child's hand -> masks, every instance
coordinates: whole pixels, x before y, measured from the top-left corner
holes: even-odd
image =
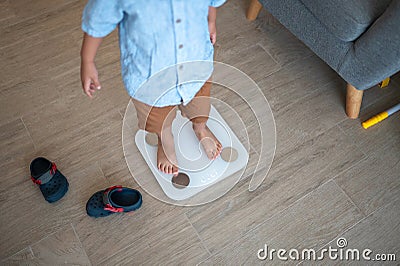
[[[210,36],[210,40],[213,45],[215,44],[216,40],[216,20],[217,10],[215,7],[209,6],[208,19],[208,24]]]
[[[215,22],[209,22],[208,24],[210,36],[210,40],[213,45],[215,44],[216,40],[216,26]]]
[[[98,73],[94,61],[96,53],[102,41],[102,38],[98,38],[92,37],[85,33],[84,35],[81,52],[81,77],[82,87],[84,92],[88,97],[92,98],[96,88],[99,91],[101,87],[98,78]]]
[[[82,87],[84,92],[88,97],[93,98],[93,93],[94,93],[96,89],[100,91],[101,87],[100,83],[98,79],[98,73],[95,65],[94,62],[82,62],[81,65],[81,77]]]

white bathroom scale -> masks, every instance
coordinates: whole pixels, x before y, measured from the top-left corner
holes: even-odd
[[[246,166],[249,158],[248,152],[215,108],[212,105],[207,124],[209,128],[222,144],[224,156],[220,155],[216,160],[209,160],[200,143],[192,129],[192,123],[178,111],[175,119],[172,125],[172,132],[174,136],[175,148],[179,170],[178,183],[173,179],[173,175],[162,173],[157,167],[157,146],[154,141],[149,141],[152,134],[143,130],[138,130],[135,136],[135,142],[139,150],[165,194],[170,198],[174,200],[182,200],[187,199],[205,189],[212,189],[212,185],[228,177],[242,169]],[[151,134],[146,137],[147,134]]]

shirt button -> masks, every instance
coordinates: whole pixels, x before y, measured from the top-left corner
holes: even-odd
[[[180,23],[181,21],[181,19],[177,19],[176,22],[176,23]]]
[[[182,70],[183,69],[183,65],[180,65],[179,68],[179,70]]]
[[[180,44],[179,47],[179,49],[182,49],[183,48],[183,44]]]

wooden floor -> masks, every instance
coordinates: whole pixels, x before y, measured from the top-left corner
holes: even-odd
[[[396,253],[400,260],[400,112],[367,131],[361,128],[360,121],[400,101],[400,78],[398,74],[387,89],[375,88],[365,91],[360,120],[349,120],[344,113],[345,82],[306,47],[263,10],[256,22],[245,21],[246,0],[231,0],[219,9],[216,60],[237,66],[256,81],[268,100],[274,113],[277,130],[277,148],[274,162],[267,178],[255,192],[247,192],[249,178],[244,178],[225,196],[211,203],[198,207],[179,207],[160,202],[143,191],[144,206],[132,215],[118,215],[96,220],[85,215],[85,203],[92,193],[111,185],[119,184],[140,189],[130,174],[123,155],[121,136],[122,118],[128,99],[120,78],[118,45],[115,32],[105,40],[99,52],[97,62],[103,89],[92,101],[83,95],[79,80],[81,32],[80,19],[85,0],[2,0],[0,4],[0,107],[0,164],[1,170],[0,205],[0,265],[52,265],[71,264],[75,265],[196,264],[258,264],[257,251],[266,244],[272,248],[313,248],[318,250],[335,243],[338,236],[346,237],[350,248],[368,248],[377,252]],[[53,205],[45,202],[39,190],[29,179],[29,162],[38,155],[54,160],[70,182],[70,189],[66,197]],[[259,143],[252,138],[251,153],[257,155]]]

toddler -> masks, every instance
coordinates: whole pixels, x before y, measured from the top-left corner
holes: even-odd
[[[209,129],[206,124],[210,109],[210,95],[212,67],[206,68],[203,82],[183,84],[180,72],[186,67],[185,62],[203,61],[212,63],[213,59],[214,44],[216,40],[216,7],[223,4],[226,0],[89,0],[83,12],[82,25],[84,35],[81,53],[81,79],[84,92],[88,97],[92,98],[95,91],[101,88],[96,67],[94,61],[96,53],[104,37],[118,27],[122,75],[125,87],[133,102],[137,112],[139,128],[157,134],[158,139],[157,165],[159,170],[165,173],[177,175],[178,167],[171,128],[177,107],[190,120],[194,131],[209,159],[213,160],[221,153],[222,145]],[[172,87],[154,84],[149,88],[139,90],[151,77],[169,67],[176,70],[173,76],[177,78]]]

